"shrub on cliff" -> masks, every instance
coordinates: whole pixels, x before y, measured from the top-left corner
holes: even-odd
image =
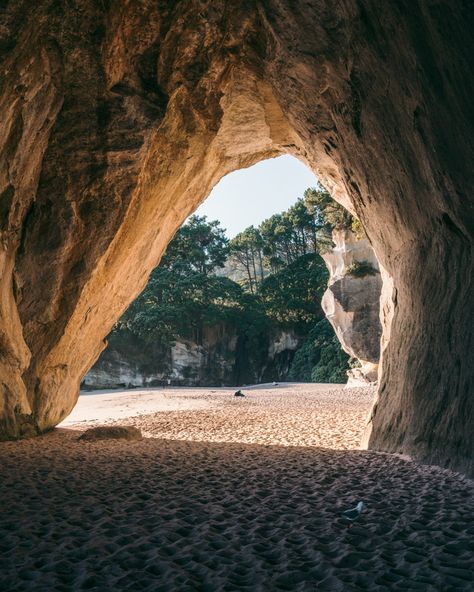
[[[364,277],[368,275],[375,275],[380,272],[377,271],[369,261],[354,261],[348,268],[346,272],[356,278],[360,278]]]
[[[349,357],[343,350],[328,320],[323,317],[311,330],[304,344],[295,354],[289,374],[289,379],[297,381],[331,383],[343,383],[347,381],[347,374]]]

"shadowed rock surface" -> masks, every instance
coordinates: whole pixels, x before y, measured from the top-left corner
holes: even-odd
[[[84,378],[81,384],[82,390],[90,390],[108,388],[123,388],[166,385],[169,377],[174,386],[203,386],[251,384],[276,380],[282,381],[286,379],[296,350],[302,339],[292,331],[273,331],[266,335],[266,344],[262,344],[262,349],[257,355],[253,348],[245,347],[234,328],[223,323],[213,326],[203,326],[198,343],[196,339],[178,339],[171,345],[167,347],[147,342],[130,334],[118,339],[112,336],[107,347],[102,353],[98,360]]]
[[[143,0],[141,4],[86,0],[69,3],[11,0],[1,7],[0,184],[0,332],[1,438],[11,438],[50,429],[69,413],[77,400],[79,383],[104,346],[103,339],[131,300],[139,293],[173,233],[225,173],[281,153],[294,154],[314,170],[333,195],[357,214],[384,269],[382,365],[378,399],[366,437],[371,448],[415,454],[419,459],[473,472],[473,259],[474,219],[473,184],[473,11],[471,2],[404,0],[395,3],[314,1],[178,2]]]

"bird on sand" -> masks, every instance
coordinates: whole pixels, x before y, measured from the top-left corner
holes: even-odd
[[[360,516],[365,506],[363,501],[359,501],[357,505],[353,508],[345,511],[341,514],[342,518],[343,518],[349,522],[354,522],[359,519]]]
[[[239,390],[234,393],[235,398],[236,397],[245,397],[245,393],[244,395],[241,390]]]

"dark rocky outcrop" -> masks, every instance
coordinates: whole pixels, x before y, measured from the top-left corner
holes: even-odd
[[[82,388],[86,390],[109,388],[126,388],[144,386],[159,386],[169,384],[183,386],[230,386],[286,379],[295,353],[302,340],[292,331],[270,331],[263,336],[258,353],[245,342],[245,336],[239,334],[231,327],[223,323],[213,326],[202,326],[198,341],[180,338],[167,347],[152,343],[148,343],[130,333],[126,333],[117,336],[112,334],[108,347],[104,350],[98,360],[82,380]]]
[[[473,9],[470,1],[429,0],[314,2],[251,0],[245,2],[144,0],[140,2],[80,0],[69,2],[10,0],[1,4],[0,185],[1,247],[0,254],[0,433],[4,439],[47,430],[68,414],[76,402],[80,380],[98,357],[111,326],[141,289],[175,230],[226,172],[284,152],[298,156],[319,175],[333,195],[358,215],[384,270],[382,364],[378,398],[366,440],[373,449],[410,453],[423,460],[472,472],[474,443],[473,350],[474,134],[472,112],[474,69]]]

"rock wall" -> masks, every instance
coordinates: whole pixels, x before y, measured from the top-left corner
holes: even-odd
[[[378,395],[366,439],[371,448],[414,455],[420,459],[470,472],[474,471],[473,324],[474,198],[472,97],[474,93],[474,14],[469,0],[331,1],[296,2],[285,0],[209,1],[129,0],[76,0],[72,2],[9,0],[1,3],[0,184],[0,435],[7,439],[49,430],[70,412],[77,399],[80,380],[96,360],[114,323],[141,290],[173,233],[226,173],[278,154],[291,153],[309,165],[335,198],[357,214],[385,271],[384,312],[383,345]]]
[[[355,233],[348,229],[335,229],[332,234],[334,248],[322,255],[330,275],[327,289],[322,300],[322,307],[328,319],[331,323],[345,352],[360,362],[361,367],[348,372],[350,386],[361,382],[373,382],[377,380],[380,351],[380,342],[382,329],[380,319],[380,300],[382,281],[376,256],[367,238],[358,238]]]
[[[90,390],[104,388],[123,388],[145,386],[157,386],[165,384],[170,380],[172,385],[189,386],[230,386],[255,383],[265,381],[284,380],[288,374],[293,356],[301,341],[295,334],[285,331],[269,333],[266,344],[262,344],[263,350],[256,353],[248,350],[234,331],[221,324],[211,327],[204,326],[201,332],[199,344],[191,340],[177,339],[172,346],[165,348],[144,342],[130,333],[117,338],[112,336],[111,342],[94,365],[82,380],[82,388]]]

